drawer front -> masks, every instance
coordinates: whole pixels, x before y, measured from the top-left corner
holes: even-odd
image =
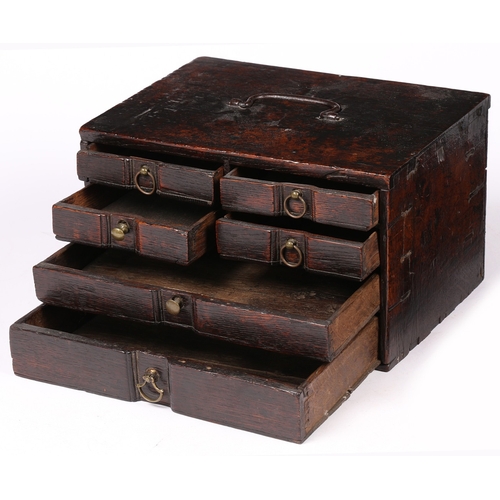
[[[283,265],[293,268],[302,268],[312,271],[364,281],[379,265],[378,237],[376,231],[365,237],[360,241],[356,241],[320,235],[302,231],[259,224],[228,215],[220,219],[216,223],[217,248],[220,255],[226,258],[245,260],[250,260],[272,264]]]
[[[208,256],[192,266],[182,267],[136,256],[132,259],[124,258],[124,252],[96,250],[96,255],[90,259],[84,246],[70,245],[34,267],[35,285],[38,299],[50,305],[117,317],[123,317],[157,324],[162,323],[188,328],[202,335],[260,349],[330,361],[377,312],[380,306],[380,283],[376,272],[362,284],[278,266],[255,263],[225,261],[214,255]]]
[[[154,197],[144,197],[138,193],[97,185],[90,185],[53,206],[53,231],[59,239],[108,248],[118,248],[134,251],[142,255],[158,258],[183,265],[189,264],[200,257],[210,248],[214,246],[214,227],[217,214],[209,209],[186,203]]]
[[[206,205],[211,205],[218,201],[219,181],[223,174],[223,167],[199,162],[203,166],[197,167],[180,163],[174,163],[133,156],[128,156],[99,151],[87,150],[80,150],[77,155],[77,171],[79,179],[92,183],[100,183],[115,186],[135,189],[146,195],[155,193],[177,198],[188,199],[193,202]]]
[[[303,441],[338,407],[377,364],[378,324],[376,319],[371,320],[338,356],[329,363],[324,364],[305,358],[285,356],[206,339],[165,326],[144,325],[103,316],[91,317],[69,310],[44,305],[37,308],[10,327],[10,342],[14,371],[19,376],[129,401],[143,400],[151,403],[170,406],[175,412],[248,431],[299,443]]]
[[[257,177],[267,175],[263,172],[250,175],[243,169],[235,169],[221,179],[220,187],[221,193],[221,202],[223,209],[229,211],[251,213],[268,216],[285,216],[295,219],[307,219],[318,223],[364,231],[369,230],[377,225],[379,212],[378,203],[378,191],[361,193],[337,189],[330,189],[309,184],[304,184],[300,177],[294,182],[263,180]]]
[[[12,326],[10,330],[10,344],[14,371],[17,375],[36,380],[128,401],[137,400],[134,384],[133,361],[131,354],[105,345],[88,342],[70,333],[83,323],[82,315],[71,313],[64,309],[42,306]]]

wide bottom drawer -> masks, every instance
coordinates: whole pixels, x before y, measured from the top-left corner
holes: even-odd
[[[378,321],[375,317],[332,362],[324,364],[308,359],[271,353],[204,338],[192,333],[166,326],[150,325],[101,316],[96,316],[45,305],[36,309],[10,327],[10,340],[14,371],[19,376],[129,401],[143,400],[170,406],[175,412],[221,424],[294,442],[303,442],[377,365]],[[168,335],[163,335],[165,329],[169,330]]]

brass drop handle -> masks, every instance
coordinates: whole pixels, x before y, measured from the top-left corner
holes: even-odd
[[[117,241],[122,241],[125,237],[126,234],[130,231],[130,227],[126,221],[119,221],[116,227],[111,230],[111,234],[113,238]]]
[[[303,261],[303,254],[298,245],[295,239],[290,238],[286,242],[281,248],[280,253],[280,257],[282,262],[287,266],[293,268],[299,267]],[[292,262],[286,259],[286,252],[294,250],[297,254],[298,258],[296,262]]]
[[[156,383],[158,379],[159,375],[157,371],[153,368],[148,368],[145,372],[143,376],[143,382],[136,384],[138,390],[141,397],[145,400],[149,402],[154,403],[160,402],[164,394],[164,390],[159,388]],[[142,389],[146,384],[151,384],[152,390],[159,394],[156,399],[151,398],[144,393]]]
[[[152,195],[156,190],[156,183],[155,178],[147,166],[143,165],[136,174],[134,178],[134,183],[138,190],[142,193],[146,195]],[[139,181],[140,176],[148,176],[152,182],[152,186],[150,190],[146,190],[140,186]]]
[[[303,217],[307,210],[307,206],[305,201],[300,190],[294,189],[289,196],[286,197],[283,203],[283,207],[286,214],[290,217],[297,219]],[[301,204],[301,208],[299,212],[294,212],[290,210],[289,204],[290,200],[298,200]]]
[[[180,312],[183,306],[183,301],[181,297],[175,296],[174,296],[166,302],[166,309],[169,314],[174,315],[178,315]]]

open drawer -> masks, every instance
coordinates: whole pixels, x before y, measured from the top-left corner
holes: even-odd
[[[195,334],[167,326],[151,325],[101,316],[93,316],[52,306],[41,306],[10,326],[10,342],[14,372],[19,376],[128,401],[143,400],[169,406],[178,413],[293,442],[302,442],[347,398],[355,387],[377,366],[378,324],[374,317],[332,362],[325,365],[312,360],[270,353],[203,338]]]
[[[53,205],[53,230],[58,238],[65,241],[72,241],[95,246],[117,248],[134,251],[142,255],[158,258],[183,265],[189,264],[214,246],[214,227],[217,213],[207,208],[189,203],[157,197],[146,197],[137,192],[97,185],[90,185]]]
[[[37,297],[44,303],[94,313],[187,327],[204,335],[266,350],[330,361],[336,356],[379,310],[380,304],[379,276],[374,274],[362,284],[281,267],[274,267],[258,263],[221,260],[216,254],[207,254],[190,266],[183,267],[117,250],[105,250],[70,244],[33,268]]]
[[[78,177],[85,182],[109,185],[134,189],[145,195],[158,194],[176,198],[187,199],[193,202],[208,205],[218,203],[219,181],[223,174],[223,166],[219,163],[180,157],[173,157],[166,155],[143,151],[136,151],[113,147],[94,144],[92,143],[85,149],[80,150],[77,155],[77,169]]]
[[[246,260],[286,266],[292,268],[300,268],[328,275],[333,275],[361,281],[367,278],[380,264],[377,232],[368,233],[342,229],[312,223],[308,221],[293,221],[283,218],[270,218],[245,214],[230,213],[216,221],[217,250],[221,256],[231,259]]]
[[[318,223],[364,231],[372,229],[378,224],[379,213],[378,190],[356,186],[349,190],[348,185],[336,184],[332,182],[260,170],[238,167],[227,174],[220,180],[221,202],[224,209],[228,211],[251,213],[268,216],[285,216],[298,219],[307,219]]]

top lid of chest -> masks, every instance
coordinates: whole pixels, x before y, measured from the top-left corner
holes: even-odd
[[[390,177],[449,128],[472,111],[479,114],[489,107],[489,96],[485,94],[425,86],[312,72],[203,57],[193,61],[85,124],[80,130],[82,140],[102,144],[209,159],[225,160],[258,168],[270,168],[303,175],[364,182],[382,187],[390,184]]]

